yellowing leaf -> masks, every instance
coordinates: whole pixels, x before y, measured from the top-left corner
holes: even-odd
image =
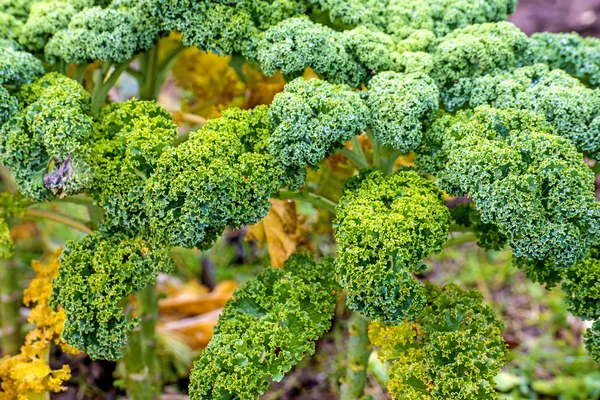
[[[245,77],[241,78],[231,64],[232,56],[220,56],[210,52],[204,52],[194,48],[187,48],[179,55],[172,70],[177,86],[187,90],[191,93],[193,98],[187,101],[182,107],[189,120],[189,114],[194,114],[206,118],[218,118],[223,110],[233,107],[238,107],[242,109],[250,109],[261,104],[269,104],[275,95],[283,90],[285,81],[279,73],[272,77],[267,77],[247,64],[242,64],[240,73]]]
[[[233,292],[237,286],[234,282],[227,281],[220,283],[211,293],[198,293],[197,289],[189,290],[184,286],[180,292],[170,297],[159,300],[159,309],[162,314],[171,314],[175,313],[189,316],[203,314],[216,309],[223,307],[228,300],[232,297]]]
[[[32,262],[32,266],[36,273],[36,277],[32,281],[24,293],[24,304],[31,307],[28,321],[36,327],[26,335],[25,345],[21,347],[21,353],[15,356],[0,359],[0,377],[1,385],[0,400],[28,400],[33,393],[58,392],[64,390],[62,383],[71,378],[70,370],[67,365],[58,370],[52,370],[49,365],[49,354],[53,342],[60,346],[63,351],[74,354],[76,350],[66,344],[62,338],[62,330],[66,319],[63,311],[54,312],[49,305],[49,297],[52,290],[51,281],[57,275],[59,266],[58,253],[55,253],[49,263]]]
[[[272,206],[271,209],[266,217],[258,223],[249,227],[246,239],[247,241],[256,240],[260,247],[266,242],[272,265],[281,268],[290,255],[296,252],[297,248],[303,246],[308,247],[307,229],[304,225],[304,217],[297,214],[295,202],[289,200],[285,200],[271,199]]]

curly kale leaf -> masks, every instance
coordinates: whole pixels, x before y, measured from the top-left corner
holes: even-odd
[[[171,118],[170,113],[159,106],[156,102],[131,100],[123,103],[116,103],[104,108],[98,118],[98,122],[95,126],[97,139],[92,150],[92,162],[94,169],[94,181],[90,192],[94,199],[105,211],[104,225],[108,228],[140,232],[148,227],[148,218],[144,209],[144,193],[146,180],[154,173],[160,156],[177,135],[177,129]]]
[[[351,56],[345,46],[344,35],[326,26],[314,23],[309,18],[300,17],[287,19],[266,31],[259,44],[258,51],[258,59],[264,72],[268,75],[273,75],[277,69],[287,77],[292,78],[301,76],[307,67],[313,68],[320,76],[333,83],[346,83],[354,88],[367,79],[367,72],[355,58]]]
[[[0,258],[8,259],[13,257],[15,247],[10,232],[10,228],[6,221],[6,217],[23,216],[25,212],[25,204],[20,196],[7,192],[2,192],[0,195]]]
[[[23,22],[28,18],[32,5],[41,1],[42,0],[0,0],[0,11],[9,15],[13,16]]]
[[[532,260],[538,266],[551,264],[558,268],[565,268],[584,258],[600,232],[600,208],[595,199],[593,174],[571,142],[553,134],[553,129],[541,116],[527,111],[494,109],[484,106],[471,111],[460,112],[455,116],[441,116],[428,133],[423,145],[418,151],[417,166],[436,175],[442,188],[455,195],[467,194],[476,204],[483,222],[496,225],[507,240],[516,257]]]
[[[516,69],[512,73],[483,77],[475,81],[470,100],[471,105],[477,105],[488,104],[496,108],[511,108],[529,110],[542,114],[556,129],[556,133],[572,141],[579,149],[595,159],[600,160],[600,91],[587,88],[575,78],[560,70],[550,70],[548,66],[541,64]]]
[[[576,33],[552,33],[544,32],[542,33],[535,33],[531,36],[526,60],[529,64],[542,63],[554,69],[561,69],[591,85],[592,87],[596,87],[600,86],[600,39],[591,37],[582,37]]]
[[[232,299],[226,305],[215,329],[212,340],[200,358],[195,364],[191,374],[190,393],[191,399],[256,399],[267,390],[271,380],[280,381],[288,371],[304,357],[314,353],[316,340],[329,329],[337,300],[338,287],[334,280],[332,261],[328,259],[317,264],[307,255],[295,255],[286,261],[283,269],[267,268],[254,279],[237,289]]]
[[[564,274],[564,279],[561,287],[565,294],[565,299],[569,307],[569,311],[577,317],[588,320],[594,320],[600,318],[600,248],[593,248],[589,257],[579,262],[572,267],[567,269]]]
[[[375,30],[383,30],[387,24],[388,0],[309,0],[319,12],[327,15],[328,19],[335,24],[345,27],[352,27],[363,26]]]
[[[139,323],[138,319],[125,315],[122,306],[122,301],[132,294],[140,291],[149,283],[155,280],[159,272],[167,272],[172,266],[166,250],[155,246],[144,239],[128,237],[124,234],[108,235],[99,230],[77,242],[69,242],[61,255],[59,275],[53,280],[53,292],[51,303],[54,309],[61,307],[65,310],[66,320],[62,334],[68,344],[86,353],[94,359],[115,360],[122,356],[129,332]]]
[[[20,33],[24,23],[14,16],[10,14],[0,11],[0,39],[9,40],[13,41],[17,39]]]
[[[421,73],[403,74],[392,72],[385,72],[374,76],[369,85],[369,90],[366,97],[366,101],[371,111],[371,125],[374,137],[380,145],[388,146],[406,153],[415,149],[420,143],[422,134],[427,125],[431,120],[437,109],[439,92],[432,78]]]
[[[36,58],[30,54],[22,51],[17,50],[13,47],[3,44],[0,48],[0,85],[2,85],[11,92],[18,90],[23,85],[32,82],[39,77],[44,74],[44,69],[42,63]]]
[[[269,140],[269,149],[279,163],[285,166],[303,170],[307,164],[310,168],[317,168],[319,163],[336,149],[366,128],[369,122],[369,111],[359,93],[344,85],[334,85],[325,81],[313,79],[307,81],[302,78],[298,78],[286,85],[284,92],[275,96],[269,111],[270,118],[274,131]]]
[[[386,11],[388,20],[386,30],[390,34],[399,39],[404,39],[416,30],[429,30],[439,37],[443,36],[457,29],[466,27],[475,24],[503,21],[507,19],[508,15],[514,12],[517,0],[390,0]]]
[[[97,60],[101,60],[107,62],[120,63],[128,61],[137,53],[150,49],[160,33],[161,25],[157,19],[146,9],[146,3],[132,0],[114,1],[108,8],[94,7],[88,8],[74,15],[67,28],[56,33],[48,42],[45,48],[46,57],[51,63],[60,60],[70,63],[81,64]]]
[[[593,324],[592,327],[587,330],[584,335],[584,344],[587,351],[591,358],[595,361],[600,363],[600,320],[596,320]]]
[[[66,28],[74,15],[86,8],[93,6],[94,0],[50,0],[33,4],[28,18],[21,30],[18,40],[23,47],[30,51],[39,51],[43,49],[49,39],[58,31]]]
[[[201,2],[190,0],[155,1],[153,12],[163,21],[165,30],[175,30],[181,32],[183,43],[188,46],[197,46],[200,50],[211,51],[218,54],[226,54],[239,53],[245,57],[252,60],[256,59],[257,44],[261,31],[266,29],[290,17],[303,14],[307,9],[306,1],[292,0],[244,0],[233,2],[226,0],[210,0]]]
[[[93,136],[93,121],[90,115],[90,96],[77,82],[57,73],[50,73],[32,84],[24,86],[17,96],[21,103],[21,110],[16,113],[2,126],[0,138],[0,157],[3,164],[10,167],[15,180],[24,195],[36,201],[51,200],[55,195],[60,197],[81,192],[89,186],[92,176],[89,164],[90,152],[88,145]]]
[[[501,370],[506,360],[506,345],[501,335],[503,323],[498,320],[490,307],[482,305],[482,296],[474,291],[464,291],[454,284],[441,287],[428,284],[425,289],[426,301],[423,311],[414,323],[404,322],[396,326],[387,326],[380,323],[373,323],[369,329],[369,336],[372,343],[380,348],[379,356],[382,361],[391,361],[390,376],[387,386],[393,399],[421,399],[428,398],[443,399],[490,400],[499,398],[494,389],[494,378]]]
[[[441,100],[450,112],[468,102],[474,80],[480,76],[496,74],[519,67],[528,44],[528,37],[510,22],[497,22],[470,26],[456,30],[441,39],[433,52],[434,66],[432,75],[441,89]]]
[[[371,30],[363,26],[360,26],[355,29],[343,32],[342,35],[344,46],[349,55],[357,61],[365,71],[367,81],[372,76],[382,71],[396,71],[402,68],[398,61],[398,55],[395,49],[395,45],[393,40],[390,36],[383,33]]]
[[[0,126],[4,125],[11,117],[19,111],[19,105],[17,99],[8,92],[4,87],[0,86]]]
[[[194,247],[206,247],[222,232],[225,226],[238,227],[257,222],[265,216],[270,208],[269,199],[278,189],[302,178],[302,172],[287,170],[268,153],[268,141],[272,131],[266,106],[260,106],[250,111],[231,109],[226,111],[221,118],[209,121],[202,129],[191,134],[189,140],[179,146],[166,149],[159,158],[153,174],[146,182],[145,193],[146,210],[151,220],[151,231],[174,246]]]
[[[336,261],[336,271],[340,284],[347,289],[349,306],[375,320],[382,320],[387,323],[399,323],[406,318],[413,319],[420,313],[425,301],[423,288],[410,274],[421,269],[423,259],[432,253],[440,251],[447,238],[450,216],[441,193],[433,183],[412,170],[402,170],[388,176],[379,171],[360,175],[348,184],[337,209],[336,230],[335,236],[338,246],[338,257]]]

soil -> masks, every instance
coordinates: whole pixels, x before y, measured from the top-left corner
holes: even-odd
[[[568,32],[575,31],[585,36],[600,36],[600,0],[519,0],[516,13],[508,19],[519,27],[528,34],[541,31],[558,32]]]

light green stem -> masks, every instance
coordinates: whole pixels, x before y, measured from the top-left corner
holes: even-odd
[[[107,79],[107,75],[113,65],[106,63],[97,74],[96,79],[92,93],[92,115],[98,115],[105,101],[109,91],[116,83],[121,74],[126,70],[130,63],[130,60],[117,65]]]
[[[157,44],[146,53],[142,55],[141,62],[141,73],[143,78],[140,84],[139,96],[141,100],[155,100],[158,94],[158,83],[157,81],[159,69],[158,60],[158,44]]]
[[[164,83],[168,74],[171,70],[174,63],[178,55],[187,47],[180,45],[171,50],[158,65],[156,80],[157,91],[156,95],[157,95]]]
[[[365,155],[360,143],[358,136],[354,136],[351,140],[351,144],[354,152],[360,157],[360,159],[364,161],[364,164],[368,165],[368,163]]]
[[[364,169],[369,168],[369,166],[366,160],[366,159],[360,157],[360,155],[358,154],[346,147],[343,147],[340,149],[336,151],[341,155],[345,157],[349,160],[357,167],[360,169]]]
[[[472,232],[473,231],[472,227],[465,227],[461,225],[455,224],[451,224],[449,228],[449,232],[454,233],[463,232],[461,233],[465,233]]]
[[[368,360],[371,353],[372,349],[368,336],[368,319],[364,317],[357,312],[353,312],[349,324],[349,334],[346,376],[341,388],[341,400],[357,400],[363,397],[367,376],[367,372]]]
[[[337,204],[330,200],[318,195],[304,190],[295,192],[286,190],[280,190],[278,193],[277,198],[284,200],[296,200],[308,202],[335,215],[336,211]]]
[[[371,129],[369,127],[365,132],[371,143],[373,147],[373,162],[376,167],[379,163],[379,145],[377,141],[375,140],[374,135]]]
[[[158,309],[156,289],[155,285],[149,285],[138,294],[138,315],[141,323],[131,332],[123,360],[125,367],[125,383],[128,395],[131,400],[147,400],[158,399],[161,387],[160,382],[160,370],[159,361],[156,352],[156,334],[155,329],[158,318]]]
[[[73,219],[64,215],[55,213],[51,211],[30,208],[26,210],[24,217],[35,219],[42,219],[51,220],[57,222],[61,224],[80,231],[84,233],[88,234],[92,233],[92,229],[87,226],[81,222]]]
[[[460,235],[449,239],[443,247],[446,248],[452,247],[461,244],[477,241],[477,235],[474,233],[465,233]]]
[[[394,167],[396,159],[403,153],[399,151],[387,146],[377,146],[375,167],[387,174],[389,174],[393,172]]]
[[[22,303],[22,292],[18,283],[18,276],[17,265],[13,260],[0,259],[0,326],[1,338],[0,342],[3,355],[14,355],[18,353],[22,344],[21,331],[21,326],[19,316],[19,310]]]
[[[88,66],[88,64],[80,64],[78,65],[77,65],[75,73],[73,79],[77,81],[79,84],[83,84],[83,83],[85,72]]]

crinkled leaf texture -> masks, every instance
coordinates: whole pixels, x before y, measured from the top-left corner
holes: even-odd
[[[44,201],[81,192],[89,187],[92,178],[88,142],[92,139],[93,129],[93,120],[90,114],[91,103],[89,94],[77,82],[57,73],[49,73],[31,84],[24,85],[17,94],[20,104],[20,110],[12,115],[2,127],[0,137],[0,158],[3,164],[10,167],[14,178],[21,191],[25,196],[37,201]]]
[[[528,50],[528,64],[542,63],[547,65],[553,69],[560,69],[588,83],[593,87],[600,87],[600,57],[597,56],[600,52],[600,39],[593,37],[582,37],[576,33],[556,33],[542,32],[540,33],[534,33],[531,37],[530,44]]]
[[[137,319],[125,314],[121,303],[129,295],[140,291],[149,283],[155,280],[159,272],[167,272],[172,267],[166,249],[141,238],[132,238],[122,233],[110,235],[99,230],[77,242],[69,242],[60,258],[61,266],[58,277],[53,280],[53,292],[51,303],[55,310],[61,305],[67,317],[62,335],[68,344],[86,353],[94,359],[115,360],[121,357],[129,333],[138,323]]]
[[[337,300],[339,288],[334,280],[332,260],[326,259],[316,264],[309,255],[295,254],[287,260],[283,269],[267,268],[255,278],[236,290],[233,299],[227,303],[214,331],[213,339],[194,366],[191,374],[190,393],[191,399],[256,399],[268,389],[270,380],[280,381],[288,371],[304,357],[314,353],[316,340],[329,329]]]
[[[600,248],[594,246],[589,257],[579,262],[564,273],[564,279],[561,287],[565,294],[565,299],[569,307],[569,311],[574,315],[580,318],[588,320],[594,320],[600,318]]]
[[[600,159],[600,91],[589,89],[577,79],[558,69],[551,70],[548,66],[541,64],[534,65],[517,69],[509,73],[479,78],[475,81],[470,100],[472,106],[487,104],[497,108],[504,109],[511,108],[532,111],[544,116],[555,129],[556,134],[571,140],[579,150],[597,160]]]
[[[272,133],[267,106],[259,106],[252,110],[228,109],[220,119],[210,120],[202,129],[192,133],[187,141],[179,146],[166,149],[159,157],[154,172],[146,182],[144,193],[145,206],[150,220],[150,228],[153,235],[175,246],[207,248],[227,225],[235,228],[256,223],[266,215],[270,208],[269,198],[280,188],[288,185],[297,187],[304,177],[304,169],[286,168],[268,152],[268,140]]]
[[[427,284],[424,291],[426,299],[422,312],[414,322],[404,322],[395,326],[373,323],[369,329],[369,336],[372,343],[381,348],[378,354],[381,361],[391,361],[390,376],[387,386],[393,399],[409,399],[420,400],[433,399],[488,400],[497,399],[498,395],[494,389],[494,378],[501,370],[506,360],[506,345],[501,335],[503,323],[498,321],[493,310],[488,306],[483,306],[481,295],[474,291],[465,291],[452,284],[443,287]]]
[[[306,165],[314,169],[318,168],[319,163],[336,149],[366,128],[369,122],[369,110],[361,98],[360,93],[345,85],[334,85],[322,80],[298,78],[286,85],[284,91],[275,96],[269,110],[270,119],[274,130],[273,134],[269,139],[269,151],[276,157],[277,161],[286,166],[303,170]]]
[[[497,226],[508,242],[516,257],[530,260],[532,267],[527,268],[529,277],[536,281],[554,284],[560,280],[556,272],[572,265],[585,257],[600,233],[600,205],[595,199],[593,173],[585,163],[583,157],[569,140],[555,135],[552,126],[541,116],[532,112],[510,109],[501,110],[483,106],[472,110],[462,111],[455,115],[440,115],[426,135],[422,145],[418,150],[417,167],[438,177],[440,186],[452,194],[469,196],[475,203],[481,215],[482,222]]]
[[[404,74],[392,72],[384,72],[375,76],[370,82],[366,100],[371,112],[371,125],[374,137],[379,145],[389,146],[405,153],[412,151],[420,144],[423,132],[433,118],[438,108],[439,91],[433,79],[427,75],[420,73]]]
[[[94,170],[94,180],[90,193],[99,206],[105,211],[104,226],[115,231],[122,230],[141,232],[148,229],[149,221],[144,205],[144,195],[146,181],[154,174],[159,158],[177,136],[177,128],[171,118],[171,114],[153,101],[140,101],[135,99],[122,103],[115,103],[102,110],[95,125],[95,135],[98,139],[93,143],[92,154],[92,163]]]
[[[381,171],[364,172],[348,182],[345,192],[338,205],[335,236],[338,246],[338,257],[336,261],[337,280],[347,289],[349,307],[360,312],[373,319],[397,324],[407,318],[413,320],[422,310],[425,301],[423,286],[412,277],[412,273],[421,270],[422,260],[432,253],[440,251],[447,239],[450,216],[441,192],[432,182],[412,170],[400,170],[386,177]]]

